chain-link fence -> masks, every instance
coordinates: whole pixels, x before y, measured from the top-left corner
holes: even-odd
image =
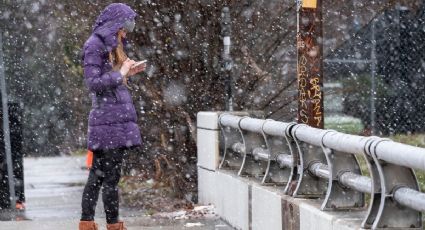
[[[416,8],[408,7],[397,4],[375,14],[371,21],[363,27],[359,28],[353,20],[352,36],[328,55],[324,61],[325,65],[325,106],[328,127],[343,129],[348,132],[369,134],[386,135],[398,133],[416,133],[425,131],[425,123],[423,119],[425,112],[424,104],[425,100],[423,94],[425,86],[425,45],[424,6]]]

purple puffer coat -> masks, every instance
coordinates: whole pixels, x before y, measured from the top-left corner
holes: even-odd
[[[136,17],[136,13],[128,6],[120,3],[116,3],[108,6],[97,19],[93,29],[93,33],[85,43],[83,61],[85,82],[90,92],[92,100],[92,108],[89,115],[88,142],[88,149],[93,150],[97,150],[112,149],[124,147],[129,147],[141,145],[141,140],[140,131],[136,123],[137,117],[131,96],[126,86],[123,85],[123,78],[119,71],[113,71],[108,56],[109,51],[117,47],[117,33],[123,26],[125,21]]]

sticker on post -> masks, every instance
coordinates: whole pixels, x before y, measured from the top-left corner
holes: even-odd
[[[305,8],[311,8],[316,9],[317,7],[317,0],[302,0],[302,7]]]

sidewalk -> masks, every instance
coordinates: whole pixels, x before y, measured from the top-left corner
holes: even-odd
[[[234,229],[227,226],[227,225],[220,220],[216,220],[188,221],[156,221],[148,217],[141,217],[137,218],[133,217],[128,217],[124,218],[126,222],[128,230],[200,230],[230,230]],[[30,221],[8,222],[0,222],[0,229],[5,230],[74,230],[78,229],[78,221],[72,220],[44,220]],[[102,218],[96,220],[99,225],[99,229],[102,230],[106,229],[106,226]],[[194,225],[200,224],[200,226],[190,227],[192,223]]]
[[[0,230],[28,230],[32,229],[53,230],[64,230],[77,229],[80,212],[80,204],[83,187],[88,175],[88,171],[84,169],[85,157],[52,157],[48,158],[26,158],[24,161],[25,177],[26,207],[26,212],[0,212]],[[230,230],[231,228],[218,218],[213,218],[198,220],[179,220],[157,219],[146,216],[143,210],[132,210],[120,207],[120,215],[127,223],[129,230],[138,229],[147,229],[151,230],[156,229],[168,230],[193,229]],[[100,197],[96,212],[97,221],[100,225],[100,229],[106,229],[102,202]]]

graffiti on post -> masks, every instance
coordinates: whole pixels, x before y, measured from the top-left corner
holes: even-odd
[[[298,122],[301,123],[307,124],[314,127],[323,128],[324,124],[323,113],[323,93],[322,88],[323,84],[322,55],[322,45],[319,41],[322,36],[321,7],[321,0],[318,0],[316,9],[300,7],[298,10],[298,28],[297,39],[298,65],[297,69],[298,73],[298,88],[299,92],[298,113]]]
[[[309,121],[308,116],[307,95],[306,91],[307,83],[307,67],[306,69],[307,60],[305,56],[301,56],[299,60],[298,73],[299,94],[299,119],[302,123],[306,123],[306,125]]]
[[[319,86],[320,80],[317,76],[310,81],[311,87],[309,93],[309,99],[311,99],[313,103],[313,114],[316,127],[320,127],[320,125],[322,121],[322,104],[321,106],[322,100],[322,92],[320,84]]]

